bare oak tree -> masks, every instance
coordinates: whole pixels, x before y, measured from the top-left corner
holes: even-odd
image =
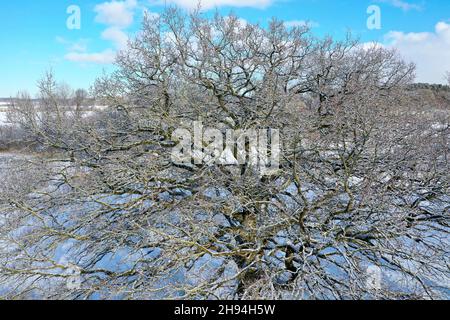
[[[449,204],[448,127],[432,127],[444,118],[430,111],[421,117],[404,91],[414,78],[414,65],[406,63],[394,51],[378,46],[362,46],[350,36],[341,41],[315,38],[306,27],[287,28],[282,21],[272,20],[267,28],[247,23],[233,16],[206,18],[197,13],[187,15],[172,8],[160,16],[145,16],[141,32],[117,58],[117,71],[96,81],[95,97],[111,107],[86,117],[71,117],[50,75],[40,84],[41,102],[37,107],[22,99],[12,109],[15,119],[44,145],[57,153],[49,160],[23,169],[40,175],[25,187],[22,180],[8,183],[0,197],[2,218],[0,243],[8,244],[8,250],[0,251],[0,279],[5,297],[153,299],[157,298],[220,299],[310,299],[439,298],[448,294],[449,282]],[[171,160],[171,150],[181,142],[172,136],[179,127],[192,133],[195,120],[219,130],[279,129],[281,133],[281,167],[262,176],[250,165],[211,165],[204,163],[177,164]]]

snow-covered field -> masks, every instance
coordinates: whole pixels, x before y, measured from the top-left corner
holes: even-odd
[[[8,123],[7,119],[7,115],[6,110],[2,110],[1,106],[0,109],[0,126],[5,125]]]
[[[9,125],[7,118],[7,107],[8,103],[4,102],[0,102],[0,126]],[[84,117],[88,117],[94,113],[96,111],[100,111],[104,110],[108,107],[106,106],[94,106],[90,107],[87,107],[86,110],[88,111],[84,111],[83,114]],[[71,107],[71,108],[75,110],[75,107]]]

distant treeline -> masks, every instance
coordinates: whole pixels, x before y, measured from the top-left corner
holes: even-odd
[[[434,91],[450,91],[450,86],[441,84],[437,84],[419,83],[415,83],[408,86],[408,89],[411,90],[426,89]]]
[[[11,104],[15,101],[19,101],[22,99],[16,98],[0,98],[0,106],[3,105],[13,105]],[[81,106],[86,107],[95,106],[96,104],[96,100],[93,98],[86,98],[82,101]],[[31,99],[32,102],[39,105],[40,99]],[[76,105],[78,103],[74,100],[76,99],[71,99],[75,101],[71,101],[72,104]]]

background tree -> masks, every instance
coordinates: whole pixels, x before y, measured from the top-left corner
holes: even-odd
[[[82,89],[79,89],[75,91],[74,96],[74,101],[76,108],[77,112],[81,111],[81,107],[86,103],[88,97],[88,93],[86,90]]]

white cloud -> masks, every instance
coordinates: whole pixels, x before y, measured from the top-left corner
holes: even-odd
[[[57,42],[65,46],[66,46],[67,50],[71,52],[83,52],[87,51],[87,45],[89,41],[89,39],[80,39],[76,41],[70,41],[62,37],[58,36],[57,35],[56,40]]]
[[[125,0],[121,1],[114,0],[102,3],[95,6],[94,10],[97,14],[95,18],[96,22],[110,26],[102,32],[101,37],[103,39],[112,42],[117,50],[121,50],[127,47],[128,36],[124,30],[132,24],[134,20],[134,13],[138,6],[137,0]],[[108,64],[115,62],[116,50],[111,49],[107,49],[101,52],[91,53],[87,53],[87,45],[78,44],[76,45],[71,45],[68,50],[70,52],[64,56],[66,60],[74,62]],[[59,39],[61,44],[63,39]]]
[[[389,32],[386,36],[386,41],[388,46],[397,48],[400,53],[409,61],[417,63],[417,81],[421,82],[444,83],[444,75],[445,71],[450,70],[450,24],[445,22],[440,22],[436,24],[434,32],[407,33],[396,31]]]
[[[69,61],[76,62],[83,62],[103,64],[109,64],[114,62],[116,55],[116,54],[113,50],[109,49],[99,53],[86,53],[72,52],[65,55],[65,59]]]
[[[111,27],[103,31],[102,36],[103,39],[111,41],[115,44],[116,48],[120,50],[126,48],[128,41],[128,36],[125,32],[120,29],[116,27]]]
[[[114,0],[112,1],[103,3],[95,6],[94,10],[97,14],[95,21],[101,23],[112,26],[123,28],[130,26],[133,22],[134,18],[134,10],[137,6],[137,0],[132,0],[118,1]]]
[[[311,28],[314,28],[319,27],[319,23],[315,22],[315,21],[297,20],[290,20],[292,21],[287,21],[284,23],[287,28],[296,27],[300,27],[307,26]]]
[[[422,8],[420,5],[412,3],[402,0],[378,0],[378,2],[382,2],[387,3],[395,7],[402,9],[403,11],[416,10],[421,10]]]
[[[157,4],[161,5],[168,4],[174,4],[187,9],[196,9],[200,2],[201,8],[207,10],[212,9],[216,7],[228,6],[237,7],[245,7],[262,8],[260,9],[266,8],[272,4],[275,0],[203,0],[199,1],[193,0],[154,0],[149,2],[153,4]]]
[[[360,48],[364,50],[370,50],[376,48],[386,48],[386,46],[381,43],[374,41],[370,42],[366,42],[362,43],[361,44],[358,48]]]

